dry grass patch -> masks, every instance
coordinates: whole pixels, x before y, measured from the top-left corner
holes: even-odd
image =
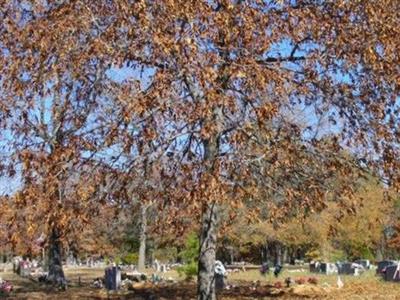
[[[329,276],[312,274],[308,272],[293,272],[285,269],[277,280],[272,274],[264,277],[256,269],[244,272],[232,273],[228,275],[227,283],[233,287],[229,290],[224,290],[218,299],[269,299],[273,295],[280,295],[278,299],[332,299],[336,300],[347,299],[371,299],[400,300],[400,284],[385,282],[375,275],[374,271],[369,271],[359,277],[347,276],[340,276],[345,285],[341,290],[336,287],[337,276]],[[194,281],[188,283],[173,270],[163,274],[165,278],[173,278],[179,280],[176,284],[155,285],[134,291],[121,291],[109,293],[105,289],[100,290],[89,287],[92,280],[104,275],[104,269],[88,268],[67,268],[65,272],[71,287],[65,292],[60,291],[43,284],[39,284],[28,279],[22,278],[10,272],[0,274],[2,278],[11,281],[15,289],[8,299],[131,299],[149,299],[152,295],[159,299],[195,299],[196,285]],[[306,284],[293,286],[289,288],[275,288],[274,284],[278,281],[283,282],[285,278],[289,276],[294,279],[316,277],[318,281],[317,285]],[[149,276],[154,271],[150,269],[146,272]]]

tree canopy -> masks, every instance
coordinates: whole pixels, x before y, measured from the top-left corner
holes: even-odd
[[[45,1],[2,1],[0,13],[4,23],[0,28],[0,107],[1,145],[7,155],[4,170],[21,173],[24,186],[40,184],[40,192],[30,196],[43,210],[48,236],[57,241],[73,219],[67,218],[71,204],[81,206],[72,216],[81,217],[86,208],[79,197],[68,197],[69,178],[94,159],[108,166],[117,178],[123,172],[146,177],[150,168],[159,179],[144,185],[146,193],[164,209],[168,208],[169,223],[177,225],[183,214],[194,216],[200,222],[199,299],[214,299],[215,295],[212,285],[216,235],[221,210],[227,205],[233,210],[245,201],[277,202],[276,218],[325,207],[331,178],[340,174],[343,186],[336,195],[336,200],[352,196],[351,182],[364,170],[372,171],[389,185],[399,187],[399,57],[398,0],[368,1],[298,1],[222,0],[218,1],[142,0],[98,1],[72,0],[49,3]],[[111,202],[118,198],[118,193],[107,197]],[[351,158],[342,155],[344,149],[352,153]]]

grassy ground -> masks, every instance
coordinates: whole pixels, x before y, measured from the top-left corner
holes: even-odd
[[[309,298],[318,299],[375,299],[400,300],[400,283],[388,283],[375,276],[374,271],[370,271],[359,277],[341,276],[344,286],[341,290],[336,287],[337,276],[331,276],[311,274],[305,270],[301,271],[284,270],[278,280],[271,275],[264,277],[256,270],[249,271],[229,274],[227,281],[231,289],[223,292],[219,299],[272,299],[266,296],[272,293],[281,294],[281,299],[302,299],[301,295],[305,295]],[[166,286],[144,286],[143,289],[129,292],[108,293],[104,290],[95,289],[90,287],[90,282],[95,278],[103,276],[105,270],[92,268],[72,268],[64,270],[71,286],[66,292],[57,290],[20,277],[10,272],[0,273],[0,277],[13,283],[15,291],[9,295],[8,299],[192,299],[195,295],[195,282],[186,282],[174,271],[167,272],[164,276],[179,280],[178,283]],[[319,283],[315,286],[311,285],[297,286],[293,288],[274,289],[270,287],[277,281],[283,282],[286,277],[290,277],[294,279],[311,277],[317,277]],[[150,275],[152,270],[147,270]]]
[[[290,277],[294,279],[312,277],[316,277],[318,280],[318,286],[323,288],[325,292],[321,294],[321,298],[328,299],[344,300],[345,299],[382,299],[395,300],[400,299],[400,283],[391,283],[383,281],[381,278],[375,275],[375,271],[369,271],[357,277],[354,276],[342,275],[340,277],[345,286],[341,289],[337,288],[338,275],[324,275],[314,274],[307,271],[301,272],[292,272],[287,270],[283,271],[279,278],[275,279],[272,274],[263,278],[257,270],[252,270],[244,273],[236,273],[232,274],[228,277],[228,281],[233,283],[247,281],[260,281],[261,283],[268,282],[273,283],[277,281],[284,281],[285,278]]]

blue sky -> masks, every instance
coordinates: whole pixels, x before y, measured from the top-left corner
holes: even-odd
[[[120,84],[126,81],[135,80],[139,81],[142,89],[146,89],[149,85],[151,81],[151,76],[153,76],[155,72],[155,68],[148,68],[142,69],[141,67],[124,65],[123,67],[113,67],[106,71],[106,76],[113,81]],[[18,190],[21,186],[21,176],[19,168],[16,169],[17,173],[15,177],[0,176],[0,195],[9,195]],[[102,159],[106,159],[122,151],[119,147],[114,145],[99,152],[95,157]],[[3,130],[1,134],[0,149],[4,150],[11,141],[15,139],[10,130]],[[50,111],[52,106],[52,97],[48,96],[45,100],[45,111],[44,115],[45,123],[50,125],[49,123],[51,119]],[[12,153],[6,153],[3,151],[1,158],[2,160],[9,159]],[[39,118],[40,112],[39,103],[37,108],[33,109],[33,114]],[[88,157],[92,154],[88,152],[83,154],[84,157]]]
[[[144,68],[130,64],[126,64],[121,67],[111,67],[106,73],[108,78],[117,83],[122,83],[133,80],[139,81],[142,89],[146,89],[151,82],[151,78],[155,73],[155,68]],[[298,105],[294,105],[291,112],[286,112],[289,117],[293,118],[293,122],[305,123],[314,127],[321,121],[316,117],[316,113],[313,106],[307,106],[303,103]],[[269,57],[288,57],[291,53],[293,46],[290,40],[286,39],[281,42],[274,45],[265,55]],[[20,185],[20,178],[17,176],[13,179],[5,177],[0,178],[0,195],[9,194],[16,190]],[[333,125],[327,121],[327,117],[323,117],[319,131],[316,137],[320,137],[328,132],[333,133],[339,133],[341,124]],[[111,156],[120,151],[119,146],[113,146],[97,154],[98,158],[106,159]],[[313,44],[309,43],[297,50],[294,56],[299,56],[306,55],[308,51],[311,51],[317,47]],[[335,80],[343,82],[351,80],[346,74],[333,74]],[[315,132],[305,131],[303,137],[307,139],[315,136]],[[48,110],[51,106],[53,101],[50,97],[46,101],[46,106]],[[290,68],[297,68],[295,64],[288,63],[284,66]],[[12,135],[2,133],[7,139],[13,139]],[[49,112],[47,112],[45,118],[49,123],[50,117]],[[181,141],[188,137],[182,136]],[[88,156],[91,154],[87,153],[83,156]]]

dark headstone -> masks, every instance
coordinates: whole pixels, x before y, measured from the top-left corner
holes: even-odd
[[[260,268],[260,273],[263,275],[265,275],[269,273],[269,267],[268,263],[263,263]]]
[[[327,263],[321,263],[320,266],[320,272],[323,273],[327,273],[328,265]]]
[[[365,270],[366,269],[370,269],[371,263],[370,265],[370,261],[366,259],[358,259],[360,260],[356,260],[355,263],[363,266]]]
[[[312,262],[312,264],[311,262],[309,266],[310,268],[310,272],[313,273],[318,273],[320,272],[320,268],[321,264],[318,262]]]
[[[116,267],[110,267],[105,270],[105,286],[107,290],[118,290],[120,286],[121,280],[121,271]]]
[[[400,282],[400,263],[396,265],[391,265],[386,267],[384,275],[384,279],[385,281],[389,281]]]
[[[352,268],[352,263],[340,263],[342,264],[338,264],[338,272],[339,274],[354,275],[354,268]]]
[[[376,272],[378,274],[383,274],[386,268],[387,267],[392,265],[396,265],[396,261],[390,260],[386,260],[378,262],[378,264]]]
[[[338,272],[338,269],[336,265],[332,263],[321,263],[319,268],[319,272],[320,272],[327,275],[333,274]]]
[[[337,265],[338,269],[338,273],[341,274],[348,275],[352,275],[357,276],[361,274],[364,270],[363,266],[358,264],[352,263],[340,263],[338,264]]]
[[[222,290],[224,287],[225,286],[224,277],[223,275],[219,274],[216,273],[215,276],[215,287],[217,291]]]
[[[274,269],[274,274],[276,278],[278,277],[281,272],[283,267],[281,265],[277,264]]]

